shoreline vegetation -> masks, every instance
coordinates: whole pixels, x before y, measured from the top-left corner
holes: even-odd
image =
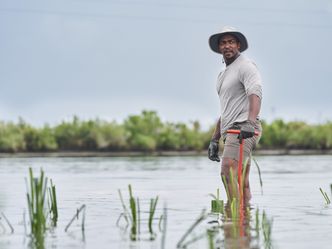
[[[79,157],[159,157],[176,156],[180,157],[207,156],[207,150],[205,151],[165,151],[143,152],[102,152],[80,151],[46,152],[20,152],[6,153],[0,152],[0,158],[31,158],[36,157],[40,158],[47,157],[62,157],[66,158]],[[257,150],[252,154],[255,156],[267,156],[300,155],[332,155],[332,150]]]
[[[199,121],[194,121],[187,123],[180,123],[162,122],[156,111],[143,111],[138,115],[130,115],[120,124],[114,121],[106,121],[98,119],[90,120],[81,120],[75,116],[69,121],[64,121],[57,125],[51,126],[47,125],[37,128],[20,119],[17,123],[0,121],[0,157],[46,157],[71,157],[81,156],[85,157],[106,156],[185,156],[206,155],[207,148],[213,132],[215,124],[206,130],[202,130]],[[262,121],[263,134],[255,155],[292,155],[315,154],[332,154],[332,121],[328,121],[323,124],[316,124],[312,125],[301,121],[295,121],[285,122],[279,118],[270,123]]]

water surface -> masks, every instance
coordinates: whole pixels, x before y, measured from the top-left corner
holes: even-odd
[[[168,213],[166,240],[166,248],[175,248],[177,243],[204,208],[209,209],[211,197],[207,194],[215,193],[217,188],[221,187],[219,164],[210,161],[204,157],[125,157],[121,158],[0,158],[0,211],[4,212],[15,228],[14,234],[4,232],[0,234],[0,248],[28,248],[29,237],[25,236],[23,221],[23,213],[26,208],[26,188],[24,178],[28,176],[28,168],[32,167],[36,174],[42,167],[47,176],[52,179],[57,189],[59,212],[59,220],[57,228],[47,234],[45,248],[160,248],[161,235],[158,231],[158,221],[154,222],[158,238],[154,241],[130,242],[128,232],[124,232],[115,225],[122,209],[117,190],[121,189],[125,199],[128,199],[127,185],[132,184],[134,195],[140,198],[142,211],[147,211],[150,199],[158,195],[160,200],[156,213],[157,218],[163,213],[163,205],[167,203]],[[329,187],[332,182],[332,156],[269,156],[256,158],[261,168],[263,181],[263,194],[260,187],[257,169],[253,165],[251,171],[251,187],[253,195],[251,205],[253,209],[265,210],[269,218],[273,218],[272,236],[274,248],[331,248],[332,234],[332,205],[327,205],[319,191],[320,186],[331,196]],[[70,228],[68,233],[64,232],[65,227],[76,211],[82,204],[86,204],[86,223],[84,237],[81,231],[78,221]],[[148,214],[142,212],[142,239],[148,238],[146,223]],[[203,239],[187,248],[208,248],[207,240]],[[222,190],[221,196],[224,200],[226,196]]]

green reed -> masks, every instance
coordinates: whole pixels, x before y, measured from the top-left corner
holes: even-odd
[[[44,172],[41,168],[39,177],[34,177],[32,169],[33,168],[29,168],[29,179],[25,178],[26,183],[27,187],[27,195],[26,193],[27,199],[28,209],[30,224],[30,230],[32,238],[31,242],[35,248],[42,249],[44,248],[44,235],[46,231],[47,227],[46,228],[47,212],[45,206],[46,195],[47,189],[47,183],[48,179],[44,176]]]
[[[129,195],[129,210],[126,206],[124,202],[122,194],[120,188],[118,191],[120,199],[124,212],[120,214],[120,215],[117,221],[117,226],[119,226],[119,223],[122,217],[124,218],[127,224],[126,225],[125,230],[129,224],[129,222],[131,226],[130,233],[130,239],[134,241],[139,240],[140,228],[140,220],[141,222],[140,213],[140,205],[139,198],[134,199],[132,188],[130,184],[128,185]]]
[[[138,221],[137,218],[138,213],[137,210],[137,206],[138,200],[137,202],[133,196],[132,189],[131,185],[128,186],[129,192],[129,200],[131,215],[131,220],[132,222],[131,227],[131,231],[130,236],[131,240],[137,240]]]
[[[121,217],[125,217],[124,218],[126,221],[128,226],[129,222],[130,216],[127,208],[124,202],[122,194],[120,189],[118,189],[118,191],[120,199],[124,212],[121,214],[120,215],[117,222],[117,225],[119,225],[119,220],[120,222]]]
[[[321,189],[323,188],[319,188],[320,191],[324,198],[326,202],[326,204],[330,204],[331,202],[326,192]]]
[[[257,168],[259,176],[260,185],[261,189],[261,193],[263,194],[263,181],[262,180],[260,168],[258,163],[254,157],[253,156],[253,160]]]
[[[271,238],[272,231],[273,219],[268,219],[264,210],[262,216],[262,220],[261,224],[264,241],[264,245],[266,249],[270,249],[273,248],[272,243],[272,236]]]
[[[125,204],[120,188],[118,191],[120,199],[123,209],[123,213],[121,213],[116,223],[117,226],[121,228],[120,223],[121,219],[124,218],[126,222],[126,225],[124,229],[125,231],[130,224],[131,229],[130,230],[130,239],[134,241],[140,240],[141,228],[140,230],[141,224],[141,217],[140,202],[139,198],[135,198],[133,195],[133,191],[131,186],[129,183],[128,187],[129,193],[129,210]],[[158,202],[159,198],[157,195],[156,198],[151,198],[150,201],[149,214],[148,221],[147,225],[150,236],[150,240],[155,240],[156,234],[153,229],[153,223],[156,212]],[[164,215],[161,216],[159,220],[159,228],[161,232],[161,223],[166,217],[166,211],[164,208]],[[162,232],[166,232],[165,226]],[[166,219],[164,222],[164,227],[166,224]]]
[[[163,213],[161,217],[160,218],[159,225],[159,229],[160,229],[162,233],[161,244],[161,249],[165,249],[166,247],[166,240],[167,224],[167,208],[166,204],[164,204]],[[163,228],[161,230],[161,220],[163,224]]]
[[[63,231],[67,232],[70,226],[71,226],[75,219],[78,220],[79,218],[80,213],[82,213],[82,218],[81,229],[83,233],[85,230],[85,219],[86,205],[84,204],[82,205],[81,206],[81,207],[76,210],[76,212],[65,228],[65,230]]]
[[[186,239],[193,231],[199,224],[207,218],[207,214],[205,209],[203,209],[201,213],[197,219],[195,221],[184,234],[178,242],[177,244],[177,248],[186,248],[186,246],[200,239],[205,236],[206,236],[205,234],[203,235],[194,237],[193,239],[184,243]]]
[[[229,200],[231,199],[229,189],[227,180],[225,175],[222,176],[222,180],[226,193],[228,201]]]
[[[243,164],[241,175],[241,189],[239,188],[238,175],[238,171],[231,164],[229,171],[229,175],[226,177],[224,174],[222,177],[222,181],[226,192],[227,198],[231,203],[234,197],[235,198],[239,199],[239,198],[241,194],[243,199],[244,198],[245,192],[245,187],[246,175],[248,167],[248,160],[247,158]]]
[[[149,215],[148,226],[150,235],[151,235],[150,239],[153,240],[155,238],[155,234],[154,234],[152,226],[153,222],[153,220],[156,208],[158,201],[158,195],[155,199],[153,198],[150,199],[150,206]]]
[[[259,210],[257,207],[255,214],[255,229],[257,237],[259,237],[260,226],[259,222],[260,224],[259,219]]]
[[[239,191],[237,179],[237,175],[236,170],[231,167],[230,170],[229,175],[230,173],[230,178],[231,194],[232,192],[231,197],[231,198],[233,202],[233,198],[239,198]],[[235,174],[234,172],[235,170]]]
[[[211,212],[218,213],[222,213],[223,215],[224,211],[224,201],[222,200],[220,200],[220,192],[218,187],[217,190],[217,194],[215,195],[210,193],[209,195],[213,198],[215,199],[211,200]]]
[[[39,178],[35,178],[33,174],[32,168],[29,168],[29,183],[27,186],[27,198],[29,214],[31,230],[31,233],[35,235],[40,235],[44,233],[46,229],[46,222],[47,214],[45,208],[45,201],[47,185],[47,179],[44,175],[44,171],[41,170]]]
[[[213,249],[215,248],[214,244],[215,246],[215,235],[216,233],[214,229],[207,229],[208,246],[209,249]]]
[[[55,185],[53,185],[52,178],[50,181],[51,185],[48,189],[49,197],[49,204],[50,214],[52,222],[52,225],[55,226],[57,225],[58,215],[58,213],[56,191]]]
[[[244,197],[245,191],[245,182],[246,178],[245,177],[247,172],[248,164],[248,160],[247,158],[243,164],[242,172],[240,173],[242,173],[241,182],[242,189],[240,190],[242,193],[242,198]]]
[[[14,229],[9,220],[2,211],[0,217],[0,222],[1,228],[2,226],[5,233],[6,231],[6,229],[5,227],[1,222],[2,217],[6,222],[8,227],[9,227],[11,232],[10,232],[11,234],[14,233]]]

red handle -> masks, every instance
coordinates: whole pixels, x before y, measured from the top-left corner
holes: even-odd
[[[231,129],[226,131],[228,132],[226,133],[235,134],[240,134],[240,130]],[[256,130],[254,134],[256,135],[254,136],[256,136],[260,135],[259,134],[258,130],[257,132]]]

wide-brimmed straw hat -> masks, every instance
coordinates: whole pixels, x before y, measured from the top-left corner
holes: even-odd
[[[219,48],[219,42],[222,36],[226,35],[227,34],[232,35],[236,37],[240,43],[240,52],[241,52],[245,51],[248,47],[248,43],[246,38],[242,33],[238,31],[234,28],[232,27],[227,26],[223,27],[221,32],[213,35],[209,38],[209,43],[210,47],[214,52],[219,53],[220,53]]]

